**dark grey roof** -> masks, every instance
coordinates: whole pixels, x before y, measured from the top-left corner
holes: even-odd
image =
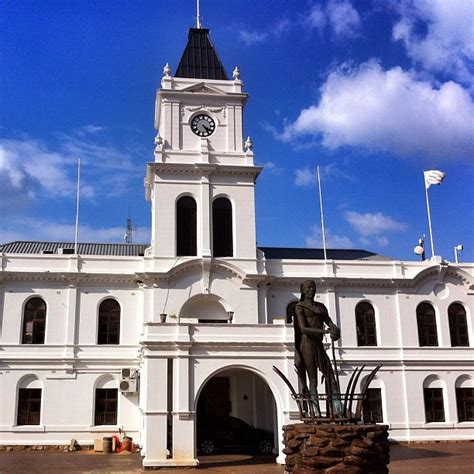
[[[30,241],[16,241],[0,245],[0,253],[29,254],[42,254],[47,253],[57,254],[61,252],[59,249],[67,249],[66,253],[72,253],[74,249],[74,243],[68,242],[52,242]],[[85,255],[120,256],[138,256],[143,255],[148,245],[140,244],[120,244],[98,243],[78,243],[78,255]]]
[[[226,72],[215,50],[209,37],[209,29],[204,29],[190,28],[188,36],[188,42],[185,49],[176,72],[175,77],[203,79],[208,79],[229,80]]]
[[[324,259],[324,254],[323,249],[301,248],[288,248],[266,247],[259,247],[260,250],[264,252],[266,259],[297,259],[320,260]],[[380,255],[369,251],[357,249],[327,249],[327,258],[333,260],[393,260],[392,258]]]

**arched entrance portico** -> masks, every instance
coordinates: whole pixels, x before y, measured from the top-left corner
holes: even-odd
[[[227,452],[253,452],[265,454],[270,454],[277,451],[278,443],[278,423],[275,399],[270,388],[264,379],[254,371],[246,368],[236,367],[230,367],[217,372],[205,382],[201,388],[196,401],[196,448],[200,455]]]

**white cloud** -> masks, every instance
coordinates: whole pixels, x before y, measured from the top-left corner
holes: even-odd
[[[389,244],[389,240],[387,237],[383,236],[379,237],[376,237],[376,241],[379,247],[385,247]]]
[[[298,168],[294,170],[295,178],[294,182],[296,186],[305,187],[316,185],[317,181],[317,174],[316,167],[311,168],[307,166],[303,168]],[[326,165],[320,166],[320,170],[321,180],[331,178],[341,178],[352,181],[354,180],[352,177],[340,169],[337,164],[333,162]]]
[[[247,45],[248,46],[258,43],[264,42],[268,37],[269,36],[268,32],[266,32],[250,31],[245,29],[241,29],[238,33],[239,37],[243,43]]]
[[[407,225],[404,223],[395,221],[394,219],[379,212],[375,213],[367,213],[363,214],[353,211],[345,211],[344,217],[356,231],[356,232],[365,237],[373,235],[378,235],[387,232],[402,232],[407,229]],[[385,240],[381,240],[382,244]]]
[[[321,32],[323,31],[327,23],[327,17],[325,12],[319,4],[312,5],[312,7],[306,19],[307,24],[311,27],[316,29]]]
[[[381,150],[403,156],[407,155],[436,158],[446,160],[472,157],[474,153],[474,105],[469,93],[458,84],[450,81],[435,89],[429,82],[419,80],[410,72],[403,71],[399,66],[385,71],[377,62],[372,60],[354,68],[345,66],[332,72],[321,88],[321,97],[319,103],[302,110],[294,123],[286,126],[279,138],[288,142],[305,135],[320,137],[327,148],[336,148],[346,145],[366,148],[373,151]]]
[[[279,175],[283,172],[283,168],[277,166],[274,162],[270,161],[268,161],[263,163],[259,163],[258,165],[263,167],[265,171],[270,173],[271,174],[275,175]]]
[[[341,37],[352,37],[356,35],[360,27],[361,21],[360,17],[357,11],[348,0],[330,0],[327,6],[327,13],[329,20],[329,22],[336,36]]]
[[[68,134],[59,134],[59,143],[53,147],[47,145],[43,141],[28,137],[13,139],[0,139],[0,210],[14,212],[27,206],[39,198],[75,198],[77,182],[77,158],[81,157],[81,198],[92,200],[98,195],[112,196],[125,193],[127,185],[131,178],[141,175],[143,171],[133,163],[132,157],[136,152],[121,151],[114,147],[97,143],[95,135],[104,129],[97,126],[87,125]],[[113,169],[113,175],[108,171]]]
[[[315,169],[311,169],[308,167],[299,169],[295,169],[295,185],[298,186],[305,187],[314,185],[317,181],[317,177]]]
[[[330,30],[334,34],[336,38],[341,39],[347,37],[353,37],[357,35],[361,26],[361,20],[360,15],[349,0],[330,0],[324,8],[317,3],[312,6],[304,21],[310,28],[316,28],[321,35],[328,26]]]
[[[329,228],[325,228],[325,236],[326,244],[327,248],[352,248],[353,244],[351,240],[346,236],[341,236],[337,234],[332,234]],[[304,238],[306,246],[312,248],[318,248],[322,247],[322,232],[319,226],[314,225],[311,229],[311,233]]]
[[[402,41],[406,48],[408,55],[419,65],[428,70],[450,74],[458,80],[467,83],[473,83],[474,37],[473,31],[474,9],[474,2],[470,0],[405,0],[398,4],[400,18],[393,28],[392,34],[394,40]]]
[[[74,242],[75,230],[75,225],[71,223],[38,218],[24,218],[12,221],[8,227],[4,229],[0,229],[0,243],[4,243],[19,240],[31,240],[31,229],[35,229],[34,240],[45,241],[51,241]],[[92,227],[89,225],[85,224],[79,226],[79,242],[110,243],[123,243],[124,239],[125,227]],[[139,229],[133,236],[134,243],[150,243],[150,229],[144,227]]]

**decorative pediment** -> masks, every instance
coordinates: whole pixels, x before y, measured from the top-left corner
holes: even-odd
[[[221,90],[210,85],[204,82],[199,82],[201,83],[195,84],[186,88],[182,89],[182,92],[194,93],[205,94],[211,94],[226,95],[226,93]]]

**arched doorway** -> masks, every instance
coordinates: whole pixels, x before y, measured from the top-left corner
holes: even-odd
[[[197,451],[199,455],[221,454],[230,452],[239,453],[272,454],[278,445],[277,436],[277,416],[275,399],[268,385],[262,377],[250,370],[239,368],[228,368],[211,377],[202,388],[196,406],[197,423],[196,428],[196,435]]]

